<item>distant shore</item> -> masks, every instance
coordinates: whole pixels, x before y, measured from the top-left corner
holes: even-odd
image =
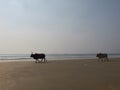
[[[120,90],[120,79],[119,81],[120,75],[120,58],[110,58],[110,62],[98,62],[97,59],[87,59],[59,60],[51,60],[46,63],[40,63],[36,64],[33,59],[33,61],[20,61],[14,62],[16,61],[10,62],[0,62],[0,90]]]

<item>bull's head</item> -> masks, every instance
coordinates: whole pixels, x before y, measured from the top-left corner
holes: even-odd
[[[34,56],[33,51],[30,56],[31,57],[33,57]]]
[[[101,55],[101,53],[99,53],[95,56],[98,57],[102,56]]]
[[[98,54],[95,56],[98,57]]]

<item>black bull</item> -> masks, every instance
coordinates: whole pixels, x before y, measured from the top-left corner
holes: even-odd
[[[46,57],[45,59],[46,55],[45,54],[41,54],[35,53],[36,54],[31,54],[31,56],[29,56],[36,60],[36,63],[40,61],[38,60],[41,59],[41,62],[46,62]]]
[[[98,60],[105,61],[109,61],[108,56],[108,54],[99,53],[95,56],[98,57]]]

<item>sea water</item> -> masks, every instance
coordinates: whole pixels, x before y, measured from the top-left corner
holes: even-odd
[[[96,58],[96,54],[46,54],[46,59],[49,60],[64,60],[77,59],[95,59]],[[28,61],[33,59],[30,57],[30,54],[0,54],[0,58],[1,62],[3,60],[28,60]],[[120,58],[120,54],[108,54],[108,57],[111,58]]]

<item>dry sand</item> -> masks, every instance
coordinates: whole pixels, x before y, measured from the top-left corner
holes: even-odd
[[[48,63],[41,63],[37,64],[31,61],[15,62],[0,62],[0,90],[120,90],[120,59],[111,59],[111,62],[97,62],[97,60],[93,59],[95,60],[89,59],[91,60],[65,60],[59,61],[61,60],[52,61],[48,61]]]

